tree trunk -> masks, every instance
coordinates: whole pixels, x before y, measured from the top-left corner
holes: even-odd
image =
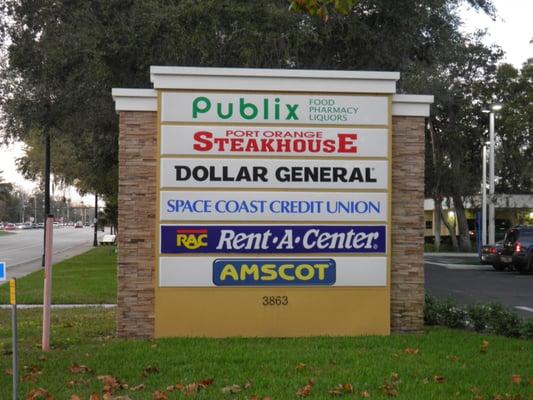
[[[458,223],[460,247],[462,251],[467,252],[471,252],[471,244],[468,224],[461,196],[455,195],[453,197],[454,206]]]
[[[457,238],[455,232],[455,224],[451,225],[448,220],[446,215],[445,214],[443,209],[441,208],[440,212],[440,216],[449,233],[454,251],[458,251],[459,248]]]
[[[434,198],[434,216],[433,218],[435,223],[434,226],[434,247],[436,252],[440,252],[441,238],[441,224],[442,202],[442,198]]]

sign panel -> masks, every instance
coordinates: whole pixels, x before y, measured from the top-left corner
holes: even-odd
[[[7,267],[5,262],[0,262],[0,281],[4,281],[6,280],[7,272]]]
[[[339,221],[374,221],[385,222],[388,218],[388,193],[345,192],[337,193],[333,197],[331,193],[311,192],[265,192],[219,191],[215,192],[199,191],[167,191],[160,194],[160,216],[162,220],[169,221],[254,221],[322,221],[326,222]]]
[[[334,286],[385,286],[387,281],[387,266],[386,257],[347,257],[325,258],[297,257],[285,258],[279,257],[259,258],[255,257],[245,258],[193,257],[167,257],[161,256],[159,263],[159,286],[164,287],[214,287],[218,286],[233,287],[240,286],[263,287]]]
[[[388,162],[384,160],[292,160],[252,159],[187,159],[161,158],[161,188],[255,188],[284,189],[289,188],[316,189],[388,189]]]
[[[386,253],[386,226],[340,225],[319,225],[315,226],[297,225],[290,226],[276,225],[269,226],[261,225],[194,225],[190,226],[176,225],[162,225],[160,233],[162,254],[272,254],[323,254],[327,253],[348,254],[375,254]]]
[[[302,124],[351,125],[388,125],[388,96],[367,96],[363,95],[355,96],[323,95],[319,94],[310,95],[264,94],[238,93],[164,92],[162,96],[161,122],[231,122],[248,123],[253,122],[279,124]]]
[[[204,125],[200,126],[180,126],[164,125],[161,129],[161,155],[237,155],[260,156],[293,157],[325,156],[330,157],[386,157],[388,153],[388,134],[386,129],[380,128],[335,128],[313,127],[274,127],[232,126],[228,127]]]

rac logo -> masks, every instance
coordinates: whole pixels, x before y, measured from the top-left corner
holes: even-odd
[[[207,246],[207,241],[208,233],[207,229],[176,229],[176,247],[184,247],[190,250],[194,250],[198,248]]]

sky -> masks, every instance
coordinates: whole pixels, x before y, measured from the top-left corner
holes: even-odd
[[[533,58],[533,44],[529,43],[533,36],[533,0],[493,0],[498,12],[498,18],[494,21],[482,13],[478,13],[467,7],[463,6],[460,13],[464,23],[463,30],[470,33],[476,29],[487,29],[488,33],[485,41],[487,45],[496,44],[502,47],[506,54],[504,61],[512,64],[519,69],[528,58]],[[33,190],[38,184],[25,180],[16,170],[15,160],[23,155],[23,144],[16,143],[7,147],[0,146],[0,170],[5,181],[13,182],[29,191]],[[71,198],[74,202],[83,200],[73,188],[67,189],[66,196]],[[84,201],[90,201],[90,197],[85,196]]]

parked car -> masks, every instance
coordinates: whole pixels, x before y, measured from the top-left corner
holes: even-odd
[[[505,236],[503,250],[500,258],[503,262],[512,264],[519,272],[524,274],[529,272],[533,272],[533,226],[518,226],[508,230]]]
[[[14,230],[16,229],[16,225],[13,223],[5,223],[4,226],[4,230],[8,231],[9,230]]]
[[[511,263],[506,263],[501,260],[501,256],[503,249],[503,241],[499,241],[494,244],[483,245],[481,248],[480,261],[481,264],[492,265],[494,269],[498,271],[502,271],[506,269]]]
[[[80,221],[78,221],[74,226],[74,228],[83,228],[83,223]]]

